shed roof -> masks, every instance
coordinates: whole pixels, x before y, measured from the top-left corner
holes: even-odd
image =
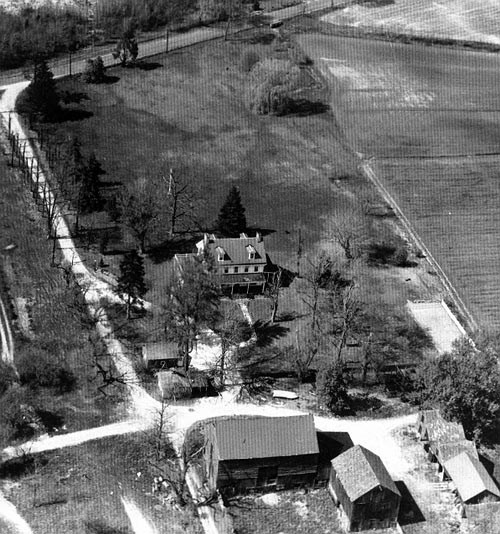
[[[216,262],[219,264],[226,265],[239,265],[243,264],[256,265],[267,264],[265,248],[263,239],[258,237],[219,238],[211,236],[207,244],[208,250],[217,257],[214,250],[220,247],[224,252],[224,259]],[[202,239],[197,245],[203,247],[204,243]],[[253,259],[250,259],[250,251],[254,252]]]
[[[400,496],[400,493],[390,475],[384,465],[379,456],[359,445],[356,445],[332,460],[332,467],[351,501],[355,501],[376,487],[381,486]]]
[[[237,416],[226,418],[219,418],[209,421],[214,427],[219,454],[219,460],[246,459],[305,455],[318,453],[318,446],[313,416],[305,415],[278,417],[252,416]]]
[[[479,458],[476,446],[472,441],[464,439],[453,442],[443,443],[438,442],[437,445],[439,459],[441,463],[445,462],[463,452],[468,452],[476,458]]]
[[[419,418],[423,424],[423,434],[426,435],[428,440],[432,442],[437,442],[441,443],[452,442],[461,440],[465,440],[465,434],[462,425],[459,423],[448,421],[444,419],[439,410],[428,410],[421,412]]]
[[[154,342],[147,343],[142,347],[144,358],[149,361],[156,360],[164,360],[168,359],[175,360],[179,359],[179,351],[177,343],[166,341],[160,341]]]
[[[495,496],[500,500],[500,491],[480,461],[468,452],[463,452],[445,462],[444,467],[446,471],[453,481],[464,503],[466,503],[475,497],[486,491]]]

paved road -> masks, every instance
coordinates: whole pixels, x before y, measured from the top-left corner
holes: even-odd
[[[168,42],[168,49],[172,50],[181,48],[223,37],[225,29],[213,27],[200,27],[184,33],[176,34],[171,33]],[[307,0],[303,4],[267,13],[265,14],[271,19],[289,19],[304,13],[310,13],[334,6],[342,6],[350,3],[354,0]],[[73,74],[79,73],[84,70],[87,59],[98,55],[102,56],[105,66],[117,65],[118,61],[113,58],[111,53],[115,46],[107,44],[94,48],[86,48],[71,57],[71,70]],[[153,56],[165,52],[167,47],[166,35],[139,42],[139,59]],[[66,55],[49,61],[49,66],[56,77],[69,75],[70,69],[70,56]],[[13,70],[0,72],[0,86],[22,82],[26,79],[22,69]]]

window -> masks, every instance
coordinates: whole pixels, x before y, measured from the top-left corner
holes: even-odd
[[[227,274],[229,273],[229,268],[227,267],[224,268],[224,273]]]
[[[258,468],[257,484],[258,487],[267,486],[271,486],[276,485],[278,472],[278,466],[266,466]]]
[[[248,273],[249,271],[249,267],[245,267],[244,270],[245,273]]]
[[[238,267],[234,267],[234,273],[238,273]]]
[[[254,268],[254,272],[258,272],[259,268],[260,267],[256,266]]]

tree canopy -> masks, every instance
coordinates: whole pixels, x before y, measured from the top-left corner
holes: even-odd
[[[420,402],[425,406],[435,406],[440,408],[445,417],[462,423],[467,436],[478,441],[487,441],[498,434],[500,423],[500,373],[498,355],[498,347],[484,344],[476,347],[469,341],[465,339],[456,344],[452,351],[428,362],[420,370],[417,388]]]
[[[18,99],[16,106],[17,111],[25,115],[37,117],[44,122],[54,120],[60,112],[60,98],[57,92],[53,75],[45,61],[40,61],[35,64],[32,81]]]
[[[220,210],[217,222],[217,228],[224,236],[231,237],[238,237],[240,233],[246,231],[247,224],[245,214],[245,209],[242,204],[240,192],[236,186],[233,186],[230,190],[223,205]]]

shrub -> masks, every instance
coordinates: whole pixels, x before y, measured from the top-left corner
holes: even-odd
[[[316,386],[319,402],[324,406],[332,413],[338,415],[347,414],[350,410],[350,398],[348,392],[346,371],[341,363],[334,363],[329,366],[322,369],[318,376]]]
[[[296,88],[300,71],[298,67],[287,60],[270,59],[266,59],[255,64],[249,74],[249,83],[247,87],[246,99],[249,109],[258,114],[272,114],[281,115],[285,114],[290,110],[292,102],[291,95],[292,91]]]
[[[259,62],[260,58],[259,54],[255,50],[251,49],[247,49],[242,52],[240,60],[240,69],[244,72],[248,72],[252,69],[255,64]]]
[[[87,83],[95,83],[95,84],[104,82],[106,77],[104,64],[101,55],[96,58],[87,60],[87,64],[83,73],[83,80]]]
[[[74,374],[65,363],[60,360],[57,354],[50,354],[42,348],[36,348],[29,345],[22,353],[17,364],[20,377],[21,384],[26,385],[33,389],[41,388],[55,388],[61,393],[67,392],[73,390],[76,384],[76,378]]]

